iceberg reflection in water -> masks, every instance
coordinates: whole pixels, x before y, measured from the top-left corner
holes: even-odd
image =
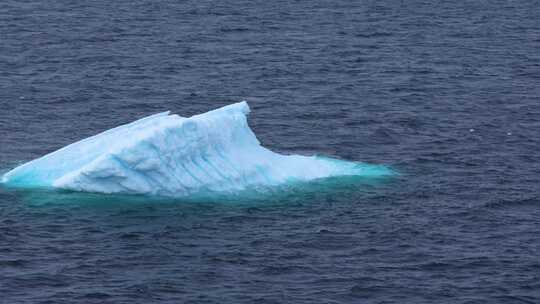
[[[318,156],[282,155],[262,147],[247,123],[247,115],[250,111],[247,102],[241,102],[188,118],[166,112],[156,114],[79,141],[11,170],[3,176],[2,181],[5,185],[27,188],[41,187],[104,193],[139,194],[180,197],[209,192],[234,192],[260,186],[265,187],[301,182],[324,178],[344,176],[359,176],[367,178],[385,177],[395,173],[386,166],[352,162]]]

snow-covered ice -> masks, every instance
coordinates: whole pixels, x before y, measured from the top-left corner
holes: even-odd
[[[112,193],[144,194],[166,196],[185,196],[203,191],[228,192],[242,190],[252,186],[272,186],[290,182],[304,181],[335,176],[354,175],[373,177],[391,175],[392,171],[386,167],[346,161],[316,156],[286,155],[279,154],[262,147],[247,123],[247,115],[250,110],[247,102],[241,102],[188,118],[165,112],[153,115],[112,129],[69,145],[56,151],[22,165],[6,173],[1,179],[4,184],[21,187],[50,187],[80,191]]]

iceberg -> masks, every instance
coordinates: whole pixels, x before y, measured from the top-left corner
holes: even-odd
[[[187,118],[168,112],[155,114],[109,130],[66,146],[56,151],[26,163],[4,174],[1,181],[6,185],[27,188],[39,187],[56,188],[78,191],[106,193],[141,194],[178,197],[187,196],[202,192],[230,192],[244,190],[250,187],[267,187],[293,182],[304,182],[316,179],[339,176],[383,177],[394,174],[392,170],[382,165],[372,165],[317,156],[288,155],[278,154],[263,147],[247,124],[247,115],[250,111],[247,102],[241,102]]]

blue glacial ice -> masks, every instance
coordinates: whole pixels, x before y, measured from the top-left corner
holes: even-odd
[[[2,178],[3,184],[19,187],[49,187],[88,192],[139,194],[182,197],[202,192],[232,192],[260,186],[272,186],[293,182],[301,182],[328,177],[343,176],[379,177],[392,175],[392,170],[384,166],[352,162],[317,156],[285,155],[277,154],[263,147],[247,124],[247,115],[250,110],[247,102],[241,102],[188,118],[165,112],[146,117],[125,125],[120,126],[71,144],[56,151],[22,165],[6,173]]]

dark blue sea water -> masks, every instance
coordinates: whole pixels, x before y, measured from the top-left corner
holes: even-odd
[[[389,181],[361,184],[344,180],[276,191],[270,195],[196,201],[168,200],[44,191],[16,191],[0,188],[0,303],[540,303],[540,10],[538,1],[226,1],[25,1],[5,0],[0,3],[0,169],[4,171],[77,140],[146,115],[166,110],[187,116],[246,99],[252,107],[249,123],[264,145],[281,153],[319,154],[392,166],[402,174]]]

